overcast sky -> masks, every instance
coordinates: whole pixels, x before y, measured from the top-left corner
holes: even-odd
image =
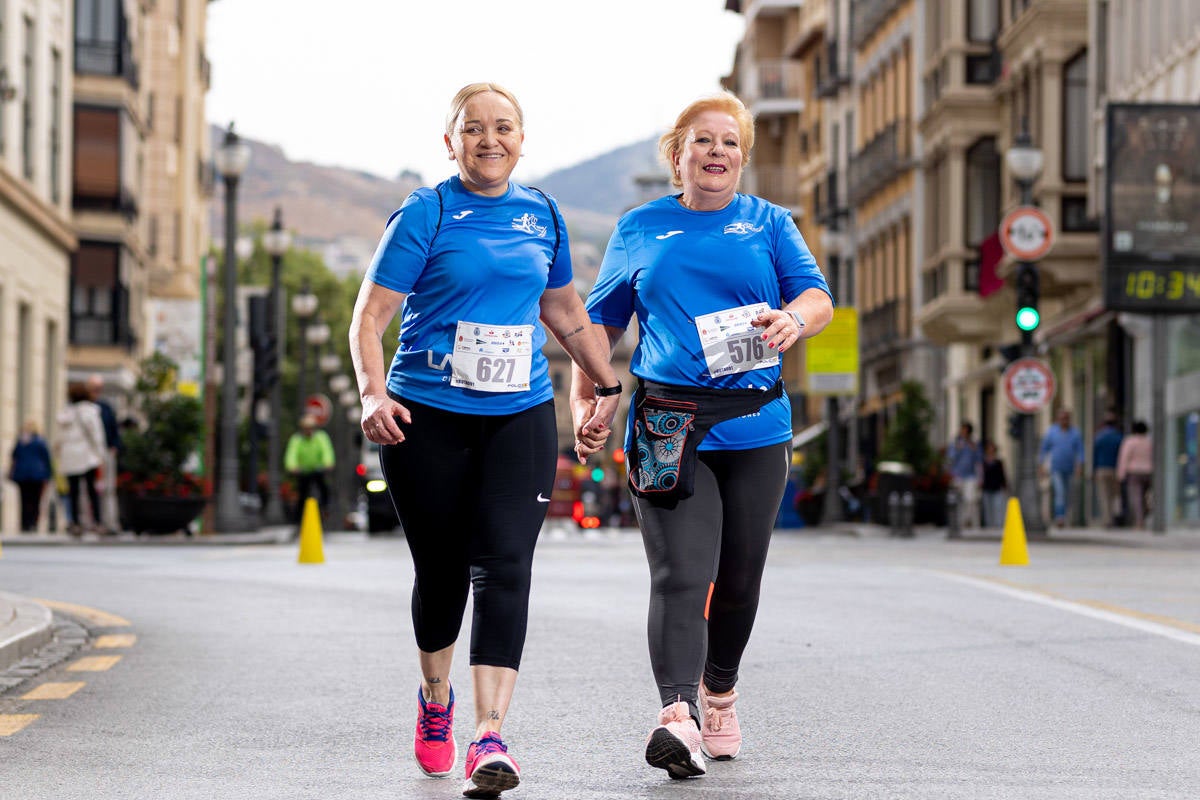
[[[282,147],[290,159],[361,169],[389,177],[411,168],[433,183],[455,172],[442,143],[445,112],[454,93],[467,82],[494,81],[511,88],[523,106],[526,126],[525,157],[513,177],[525,181],[662,132],[687,102],[720,89],[719,79],[729,72],[745,25],[742,16],[724,10],[725,0],[510,0],[225,0],[208,5],[208,55],[213,65],[212,85],[207,98],[207,118],[222,127],[233,121],[238,132]]]

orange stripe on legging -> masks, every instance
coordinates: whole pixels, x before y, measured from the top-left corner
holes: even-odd
[[[709,619],[709,611],[711,600],[715,586],[715,582],[710,582],[705,604],[704,617],[706,621]]]

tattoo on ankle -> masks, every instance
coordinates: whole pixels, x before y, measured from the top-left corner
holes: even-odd
[[[493,709],[488,712],[487,718],[490,720],[499,720],[500,716],[499,712]]]

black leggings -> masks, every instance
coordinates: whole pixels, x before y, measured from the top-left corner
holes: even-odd
[[[718,694],[735,686],[742,654],[749,640],[758,605],[760,584],[774,523],[785,488],[790,456],[790,442],[760,448],[734,451],[700,451],[693,496],[677,502],[634,497],[652,578],[647,632],[651,662],[663,705],[686,700],[695,716],[698,686],[702,673],[706,688]]]
[[[518,668],[526,634],[531,568],[535,544],[546,515],[553,486],[557,455],[557,429],[552,400],[514,415],[488,416],[453,413],[407,400],[399,400],[412,412],[412,425],[400,424],[405,442],[381,447],[381,465],[414,562],[415,580],[412,595],[412,619],[419,649],[431,653],[448,647],[458,639],[470,585],[473,589],[470,664]]]
[[[91,518],[94,526],[101,526],[100,500],[96,484],[98,468],[93,468],[84,473],[67,476],[71,506],[72,522],[77,525],[83,525],[82,507],[80,494],[81,484],[87,495],[90,507]]]

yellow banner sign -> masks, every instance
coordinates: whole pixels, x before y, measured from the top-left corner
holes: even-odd
[[[852,307],[839,307],[834,310],[834,315],[828,326],[816,337],[806,342],[805,362],[806,366],[807,392],[811,395],[856,395],[858,390],[859,358],[859,331],[857,309]]]

